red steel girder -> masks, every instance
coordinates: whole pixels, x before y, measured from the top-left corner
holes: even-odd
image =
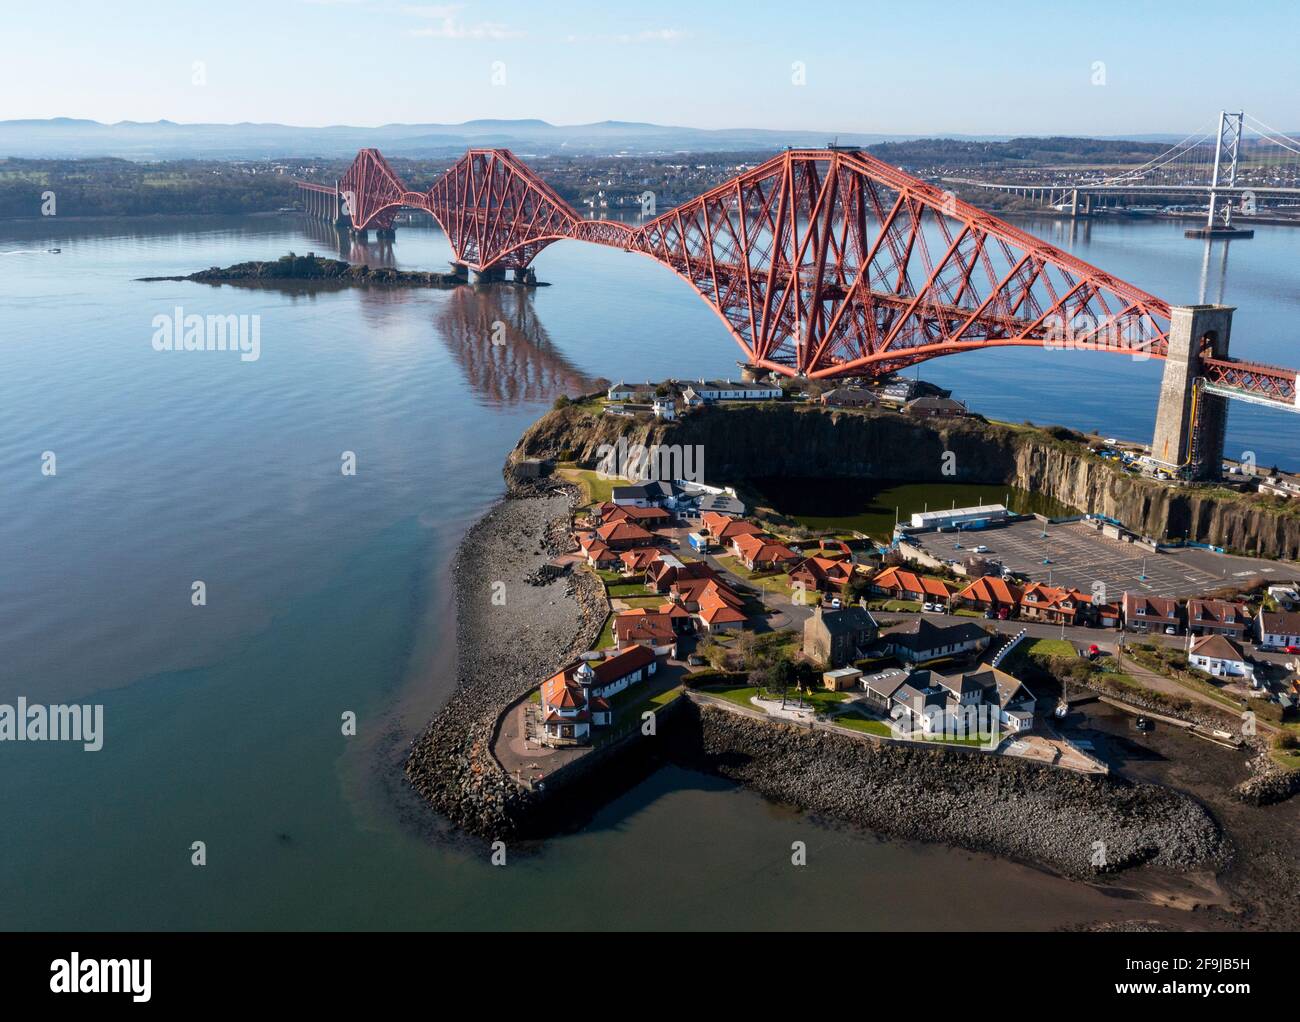
[[[563,238],[583,240],[649,255],[679,275],[714,309],[750,362],[783,374],[813,377],[880,376],[941,355],[1004,346],[1079,348],[1162,358],[1168,353],[1169,304],[933,186],[858,150],[792,148],[640,226],[584,218],[508,149],[471,149],[424,193],[408,191],[377,150],[363,149],[341,183],[356,227],[390,224],[396,208],[409,206],[429,211],[446,233],[457,260],[476,270],[526,267],[542,248]],[[1240,363],[1223,363],[1237,387],[1294,404],[1295,374],[1287,370],[1242,372]]]

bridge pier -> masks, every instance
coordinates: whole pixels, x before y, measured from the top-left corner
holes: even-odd
[[[1166,358],[1151,449],[1153,459],[1179,477],[1194,480],[1215,480],[1220,477],[1227,416],[1226,398],[1204,391],[1200,360],[1202,352],[1217,358],[1227,357],[1234,307],[1219,305],[1172,306]]]
[[[504,267],[499,265],[493,265],[482,269],[476,272],[475,277],[475,284],[481,284],[499,282],[506,280],[506,271]]]
[[[529,286],[536,286],[537,282],[535,271],[531,266],[527,267],[519,267],[515,269],[515,282],[522,285]]]
[[[451,273],[454,277],[467,281],[469,272],[468,265],[454,261],[450,263]]]

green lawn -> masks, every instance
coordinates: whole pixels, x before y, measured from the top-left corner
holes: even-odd
[[[601,479],[596,471],[576,468],[556,468],[556,474],[568,481],[576,483],[582,489],[588,505],[603,503],[612,498],[612,490],[615,486],[630,485],[630,480],[610,478]]]
[[[880,737],[894,737],[890,727],[883,721],[865,718],[852,714],[844,714],[833,718],[832,723],[838,726]]]
[[[612,647],[615,641],[613,626],[615,616],[612,612],[607,617],[596,643],[596,649],[603,650]]]
[[[759,712],[766,712],[749,701],[759,693],[757,687],[733,685],[734,686],[713,686],[701,687],[699,691],[734,703],[745,708]]]
[[[620,582],[620,583],[607,585],[607,594],[611,597],[626,597],[647,596],[647,591],[643,584],[632,583],[628,582]]]
[[[621,597],[619,598],[631,608],[657,608],[668,602],[667,595],[639,595],[635,597]],[[645,589],[638,587],[638,592],[644,594]]]

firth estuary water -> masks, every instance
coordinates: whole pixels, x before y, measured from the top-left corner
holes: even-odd
[[[598,812],[579,832],[511,853],[506,867],[493,866],[484,847],[446,832],[401,786],[401,754],[453,685],[451,557],[466,529],[502,492],[501,463],[520,433],[560,394],[590,389],[591,380],[734,375],[738,352],[711,311],[667,270],[639,256],[565,241],[540,255],[541,290],[274,290],[135,280],[296,252],[338,255],[334,234],[291,217],[0,224],[0,702],[103,704],[102,750],[71,742],[0,742],[0,927],[10,928],[504,928],[557,927],[1043,928],[1123,919],[1119,898],[1009,862],[831,828],[713,778],[665,768]],[[1029,229],[1172,302],[1225,301],[1238,306],[1232,346],[1237,356],[1295,365],[1300,347],[1300,233],[1265,226],[1253,240],[1205,248],[1168,223],[1042,223]],[[992,418],[1061,423],[1130,438],[1150,437],[1160,366],[1102,354],[1014,349],[936,360],[921,372]],[[260,316],[260,355],[153,350],[154,317],[185,313]],[[1232,407],[1228,452],[1253,450],[1261,464],[1300,465],[1299,419],[1266,409]],[[345,255],[417,269],[444,269],[451,253],[438,231],[400,228],[391,249],[345,247]],[[808,866],[790,867],[793,840],[807,842]],[[341,734],[341,715],[356,713],[357,736]],[[207,865],[190,862],[201,840]]]

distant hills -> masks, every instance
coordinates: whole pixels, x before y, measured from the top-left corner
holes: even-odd
[[[933,137],[921,134],[838,133],[827,131],[751,129],[701,129],[636,122],[608,121],[577,125],[554,125],[539,119],[469,121],[461,124],[389,124],[373,127],[339,125],[315,128],[270,123],[184,124],[168,121],[103,123],[86,119],[55,118],[0,121],[0,156],[35,158],[119,157],[134,160],[213,159],[251,159],[349,156],[363,146],[376,146],[389,155],[423,158],[454,154],[470,146],[509,147],[522,154],[644,154],[682,152],[740,152],[773,151],[785,146],[820,146],[832,141],[863,146]],[[1004,141],[1013,136],[946,135],[966,141]],[[1178,135],[1131,136],[1142,141],[1177,141]]]

